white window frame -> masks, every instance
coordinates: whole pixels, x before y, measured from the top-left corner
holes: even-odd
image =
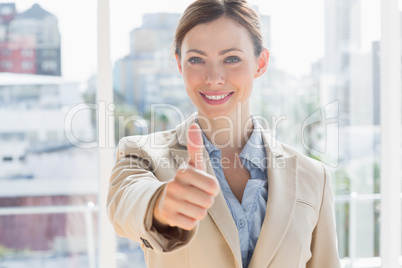
[[[380,109],[381,117],[381,216],[380,239],[380,253],[382,261],[382,267],[395,268],[401,267],[399,262],[401,251],[401,203],[400,199],[401,187],[401,81],[401,51],[400,13],[398,5],[398,0],[381,0],[381,39],[380,43],[381,101]]]
[[[112,67],[111,63],[110,40],[110,7],[109,0],[97,0],[97,10],[98,52],[98,85],[97,89],[98,117],[98,137],[99,159],[100,178],[99,185],[99,238],[98,267],[105,268],[116,268],[116,262],[115,253],[116,251],[116,234],[108,218],[106,210],[106,203],[109,180],[114,162],[114,123],[111,119],[113,115],[109,105],[113,105]]]

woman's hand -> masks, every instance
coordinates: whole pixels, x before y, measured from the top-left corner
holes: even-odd
[[[184,169],[179,169],[173,179],[169,181],[164,189],[159,196],[156,202],[153,213],[153,219],[154,225],[160,232],[169,226],[174,227],[176,226],[186,230],[192,230],[207,214],[207,209],[212,206],[219,191],[219,184],[216,178],[206,173],[203,160],[203,143],[201,130],[197,124],[192,124],[189,128],[187,142],[187,146],[189,158],[188,167]]]

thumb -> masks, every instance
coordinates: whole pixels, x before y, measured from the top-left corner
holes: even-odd
[[[197,169],[199,169],[205,171],[203,156],[203,151],[204,147],[201,129],[200,128],[197,123],[193,123],[189,128],[188,130],[187,137],[187,147],[189,159],[189,165]]]

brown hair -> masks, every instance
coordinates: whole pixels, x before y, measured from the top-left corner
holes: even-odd
[[[173,45],[175,54],[177,54],[180,59],[181,55],[181,44],[186,34],[194,27],[199,24],[210,22],[215,20],[223,16],[225,16],[235,21],[240,25],[246,28],[250,34],[250,36],[254,46],[254,52],[257,57],[260,54],[263,48],[263,40],[260,21],[258,15],[248,4],[246,0],[196,0],[187,7],[180,20],[176,31]]]

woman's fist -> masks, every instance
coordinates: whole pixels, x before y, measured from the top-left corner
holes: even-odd
[[[216,178],[206,173],[203,160],[203,143],[201,130],[197,124],[192,124],[189,128],[187,135],[187,147],[189,159],[187,168],[178,170],[174,178],[168,182],[164,189],[160,194],[156,202],[153,213],[154,217],[154,225],[158,230],[162,230],[168,226],[177,227],[187,230],[192,230],[207,214],[207,209],[212,206],[219,191],[219,184]]]

